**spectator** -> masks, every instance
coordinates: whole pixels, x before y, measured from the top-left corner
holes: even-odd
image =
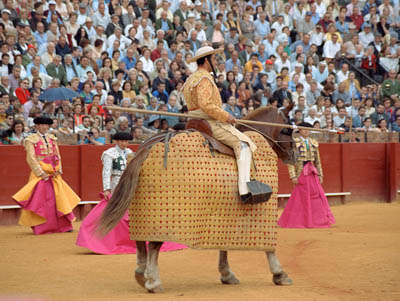
[[[345,108],[343,107],[342,107],[338,109],[338,115],[333,118],[334,127],[337,128],[339,128],[343,123],[344,125],[347,116],[347,112]]]
[[[385,112],[385,108],[383,104],[378,104],[376,110],[377,111],[370,115],[372,125],[373,125],[377,126],[380,120],[384,119],[388,125],[389,121],[389,117]]]
[[[392,130],[396,132],[400,132],[400,115],[397,115],[395,121],[392,126]]]
[[[81,144],[85,144],[102,145],[106,144],[106,140],[104,137],[98,136],[100,135],[100,131],[99,128],[95,127],[92,127],[90,132],[86,133],[88,134],[82,137],[84,138],[81,140]]]
[[[19,87],[15,89],[15,94],[22,105],[26,103],[29,99],[31,95],[28,89],[29,85],[29,80],[27,79],[20,79],[19,82]]]

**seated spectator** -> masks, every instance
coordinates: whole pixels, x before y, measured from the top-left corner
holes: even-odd
[[[85,104],[89,104],[92,103],[94,94],[90,91],[92,91],[92,85],[90,82],[86,81],[83,85],[83,88],[81,94],[80,92],[80,97],[83,99]]]
[[[400,115],[397,115],[395,121],[392,125],[392,130],[396,132],[400,132]]]
[[[385,123],[388,124],[389,122],[389,117],[385,112],[385,108],[383,104],[378,104],[376,110],[377,111],[370,115],[371,119],[372,125],[377,126],[378,126],[379,121],[383,119],[387,122]]]
[[[340,99],[344,102],[345,105],[351,105],[351,98],[348,92],[346,92],[346,84],[347,83],[343,82],[339,84],[338,90],[335,90],[332,94],[332,99],[335,104],[336,104],[337,100]]]
[[[100,137],[100,132],[99,128],[95,127],[92,127],[90,131],[82,137],[80,144],[85,144],[102,145],[106,144],[106,140],[104,137]]]
[[[89,116],[85,115],[82,119],[82,123],[76,126],[75,127],[75,132],[81,134],[79,133],[85,134],[89,133],[91,130],[91,128],[92,124]]]
[[[168,100],[167,109],[168,107],[168,112],[175,113],[179,113],[179,110],[176,105],[176,101],[177,101],[175,96],[170,96]],[[173,128],[179,121],[179,117],[167,116],[164,118],[167,120],[169,127]]]
[[[143,129],[140,127],[136,126],[132,128],[132,135],[133,139],[132,143],[136,144],[140,144],[145,141],[145,138],[143,133]]]
[[[347,115],[347,113],[346,108],[342,107],[338,109],[338,115],[333,118],[333,124],[335,128],[339,128],[343,123],[344,125]]]
[[[372,124],[371,118],[369,117],[367,117],[364,121],[364,125],[360,130],[360,131],[367,132],[377,132],[377,130]]]
[[[169,96],[165,88],[166,88],[166,84],[161,82],[160,82],[157,87],[157,90],[152,93],[154,97],[156,97],[159,103],[160,102],[166,104],[168,101]]]
[[[315,109],[311,108],[308,111],[308,116],[304,118],[304,122],[305,122],[309,123],[313,125],[316,121],[320,122],[320,118],[318,117]]]
[[[377,130],[382,133],[388,133],[389,131],[388,126],[387,128],[388,124],[387,121],[384,119],[380,119],[378,122],[377,126]]]
[[[290,124],[295,125],[297,125],[303,122],[303,115],[301,110],[298,109],[294,111],[293,117],[290,121]]]
[[[226,111],[235,118],[237,119],[241,119],[242,118],[241,111],[240,107],[237,104],[237,100],[234,96],[230,96],[228,99],[227,103],[223,104],[223,109]]]
[[[69,117],[61,120],[61,125],[58,130],[61,133],[67,135],[73,134],[73,118]]]
[[[121,84],[116,80],[112,81],[111,90],[108,94],[114,97],[114,104],[116,105],[120,105],[121,100],[123,99],[123,95],[121,90],[120,89]]]
[[[353,129],[350,133],[350,138],[345,140],[344,141],[344,142],[351,143],[359,143],[360,141],[359,137],[358,139],[357,136],[355,129],[354,131]]]
[[[25,128],[23,121],[19,120],[15,120],[9,130],[9,136],[8,138],[9,144],[16,145],[21,145],[23,144],[23,140],[28,136],[28,134],[24,132]]]
[[[107,117],[105,120],[105,124],[104,128],[103,133],[109,137],[111,137],[118,131],[115,128],[115,122],[113,118],[111,117]]]
[[[15,90],[15,94],[21,104],[25,104],[30,98],[31,95],[28,89],[29,85],[29,83],[28,79],[20,79],[19,82],[19,87]]]
[[[123,85],[122,86],[122,94],[123,98],[128,98],[133,102],[136,96],[136,94],[134,90],[132,88],[132,83],[129,81],[125,81]]]
[[[129,133],[130,131],[129,125],[129,121],[127,117],[125,116],[120,116],[117,121],[116,130],[118,132],[125,132]]]

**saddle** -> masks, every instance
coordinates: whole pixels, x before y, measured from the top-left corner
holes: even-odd
[[[230,156],[235,157],[233,149],[220,142],[213,137],[211,127],[207,121],[199,119],[189,119],[186,125],[186,131],[197,131],[201,133],[208,143],[211,151],[216,151]],[[172,137],[180,132],[167,132],[165,133],[159,133],[146,140],[138,149],[134,158],[138,166],[141,166],[148,154],[152,146],[157,143],[162,142],[165,144],[164,161],[164,168],[167,168],[167,164],[169,148],[169,142]],[[270,186],[255,180],[251,180],[247,185],[250,192],[246,195],[241,197],[243,203],[250,204],[255,204],[269,201],[272,194],[272,190]]]
[[[211,149],[227,155],[235,157],[233,150],[233,149],[226,145],[220,142],[214,138],[212,132],[211,127],[207,121],[206,120],[198,119],[189,119],[186,124],[185,130],[194,130],[200,132],[203,136],[208,142]]]

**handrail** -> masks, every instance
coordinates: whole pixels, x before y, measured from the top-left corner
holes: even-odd
[[[351,62],[344,56],[342,56],[341,59],[342,59],[348,64],[351,66],[360,73],[368,79],[373,82],[377,85],[380,85],[380,83],[376,81],[368,75],[362,71]]]

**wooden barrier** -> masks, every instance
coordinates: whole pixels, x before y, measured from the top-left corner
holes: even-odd
[[[390,202],[394,201],[400,196],[397,192],[400,188],[400,143],[331,143],[327,144],[319,144],[324,175],[323,187],[327,193],[351,192],[346,196],[346,200],[360,200]],[[102,146],[83,145],[75,146],[70,146],[60,145],[60,151],[62,156],[63,178],[85,202],[99,200],[99,193],[102,189],[101,176],[101,155],[104,150],[110,147],[110,145]],[[25,152],[22,146],[0,146],[0,153],[0,217],[0,224],[15,223],[18,216],[18,209],[1,209],[5,206],[16,205],[11,196],[27,183],[30,171],[25,159]],[[293,187],[288,175],[288,169],[283,163],[279,161],[279,194],[290,194]],[[85,216],[93,205],[88,203],[75,210],[78,217]],[[330,202],[344,202],[344,195],[330,198]],[[138,148],[137,144],[128,146],[134,151]],[[283,205],[284,201],[279,202]]]

